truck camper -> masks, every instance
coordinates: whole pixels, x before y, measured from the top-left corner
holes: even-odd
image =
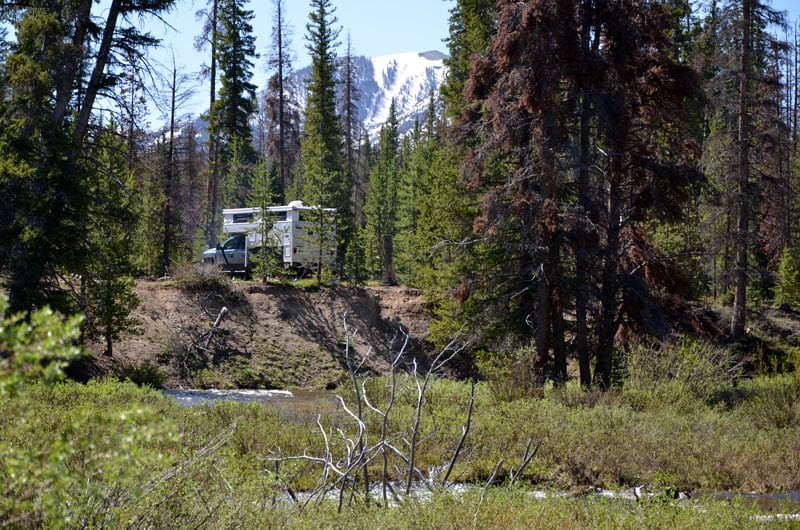
[[[276,256],[283,268],[299,272],[314,270],[320,265],[331,266],[336,260],[335,209],[304,205],[301,201],[292,201],[287,206],[253,207],[223,209],[223,232],[230,237],[225,242],[203,252],[201,259],[203,263],[214,265],[227,272],[248,274],[266,248]]]

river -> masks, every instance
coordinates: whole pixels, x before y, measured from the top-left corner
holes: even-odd
[[[181,404],[187,406],[210,404],[221,401],[252,402],[283,409],[288,409],[298,412],[309,412],[333,410],[336,406],[335,395],[329,392],[301,390],[263,390],[241,389],[218,390],[214,389],[171,389],[162,391],[166,395],[172,397]]]

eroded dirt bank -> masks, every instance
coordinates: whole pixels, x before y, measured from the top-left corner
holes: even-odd
[[[424,341],[428,333],[429,314],[418,290],[405,287],[379,287],[365,288],[329,287],[302,289],[289,286],[225,281],[202,286],[189,286],[173,282],[140,282],[135,290],[142,302],[132,316],[139,324],[138,333],[128,333],[115,344],[113,360],[98,353],[91,369],[93,376],[120,366],[139,366],[149,362],[166,375],[164,386],[171,388],[207,387],[280,388],[286,387],[333,388],[347,379],[345,351],[347,342],[353,359],[367,358],[365,368],[375,372],[386,372],[392,357],[406,344],[404,357],[409,364],[414,359],[424,367],[430,346]],[[223,307],[228,309],[216,331],[210,332]]]

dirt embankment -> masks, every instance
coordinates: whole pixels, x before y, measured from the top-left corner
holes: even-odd
[[[387,371],[391,361],[402,349],[405,365],[415,360],[424,368],[430,346],[425,341],[428,331],[429,313],[417,289],[402,287],[380,287],[366,288],[330,287],[303,289],[286,286],[224,281],[202,286],[190,286],[167,282],[140,282],[135,290],[142,302],[132,316],[139,324],[138,332],[127,334],[114,344],[113,360],[98,353],[92,371],[96,374],[124,366],[133,367],[148,363],[166,375],[165,387],[205,387],[280,388],[285,387],[332,388],[347,380],[347,352],[354,364],[366,358],[363,369],[378,373]],[[223,307],[228,308],[217,328],[213,329]]]

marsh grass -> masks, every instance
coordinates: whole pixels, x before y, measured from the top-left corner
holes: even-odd
[[[320,425],[329,436],[331,457],[343,458],[356,425],[341,409],[320,415],[231,402],[185,408],[156,391],[110,380],[80,384],[26,384],[16,396],[0,396],[0,521],[10,527],[180,527],[383,528],[549,527],[570,528],[723,528],[753,526],[753,508],[704,501],[699,508],[694,503],[605,501],[592,497],[531,499],[530,488],[576,491],[644,485],[682,490],[774,491],[800,489],[800,430],[795,409],[783,419],[798,388],[795,375],[739,381],[724,406],[693,395],[691,406],[634,406],[624,387],[598,396],[574,386],[547,390],[542,397],[498,402],[488,385],[477,385],[472,426],[451,479],[473,484],[473,489],[456,495],[436,489],[426,502],[410,500],[397,507],[381,510],[373,504],[356,503],[340,514],[336,503],[292,505],[289,492],[308,491],[320,483],[320,465],[304,460],[274,461],[276,455],[324,455]],[[433,474],[452,457],[464,424],[470,385],[436,379],[423,402],[416,466]],[[401,377],[390,427],[392,442],[404,448],[416,413],[412,381]],[[519,467],[527,442],[532,439],[545,441],[515,487],[509,487],[511,474]],[[386,379],[369,379],[363,387],[377,406],[388,397]],[[408,466],[390,459],[390,479],[403,480]],[[655,390],[674,402],[685,387],[667,385]],[[368,436],[378,439],[381,422],[367,416]],[[369,468],[370,481],[381,477],[377,463]],[[496,470],[495,487],[481,488]]]

